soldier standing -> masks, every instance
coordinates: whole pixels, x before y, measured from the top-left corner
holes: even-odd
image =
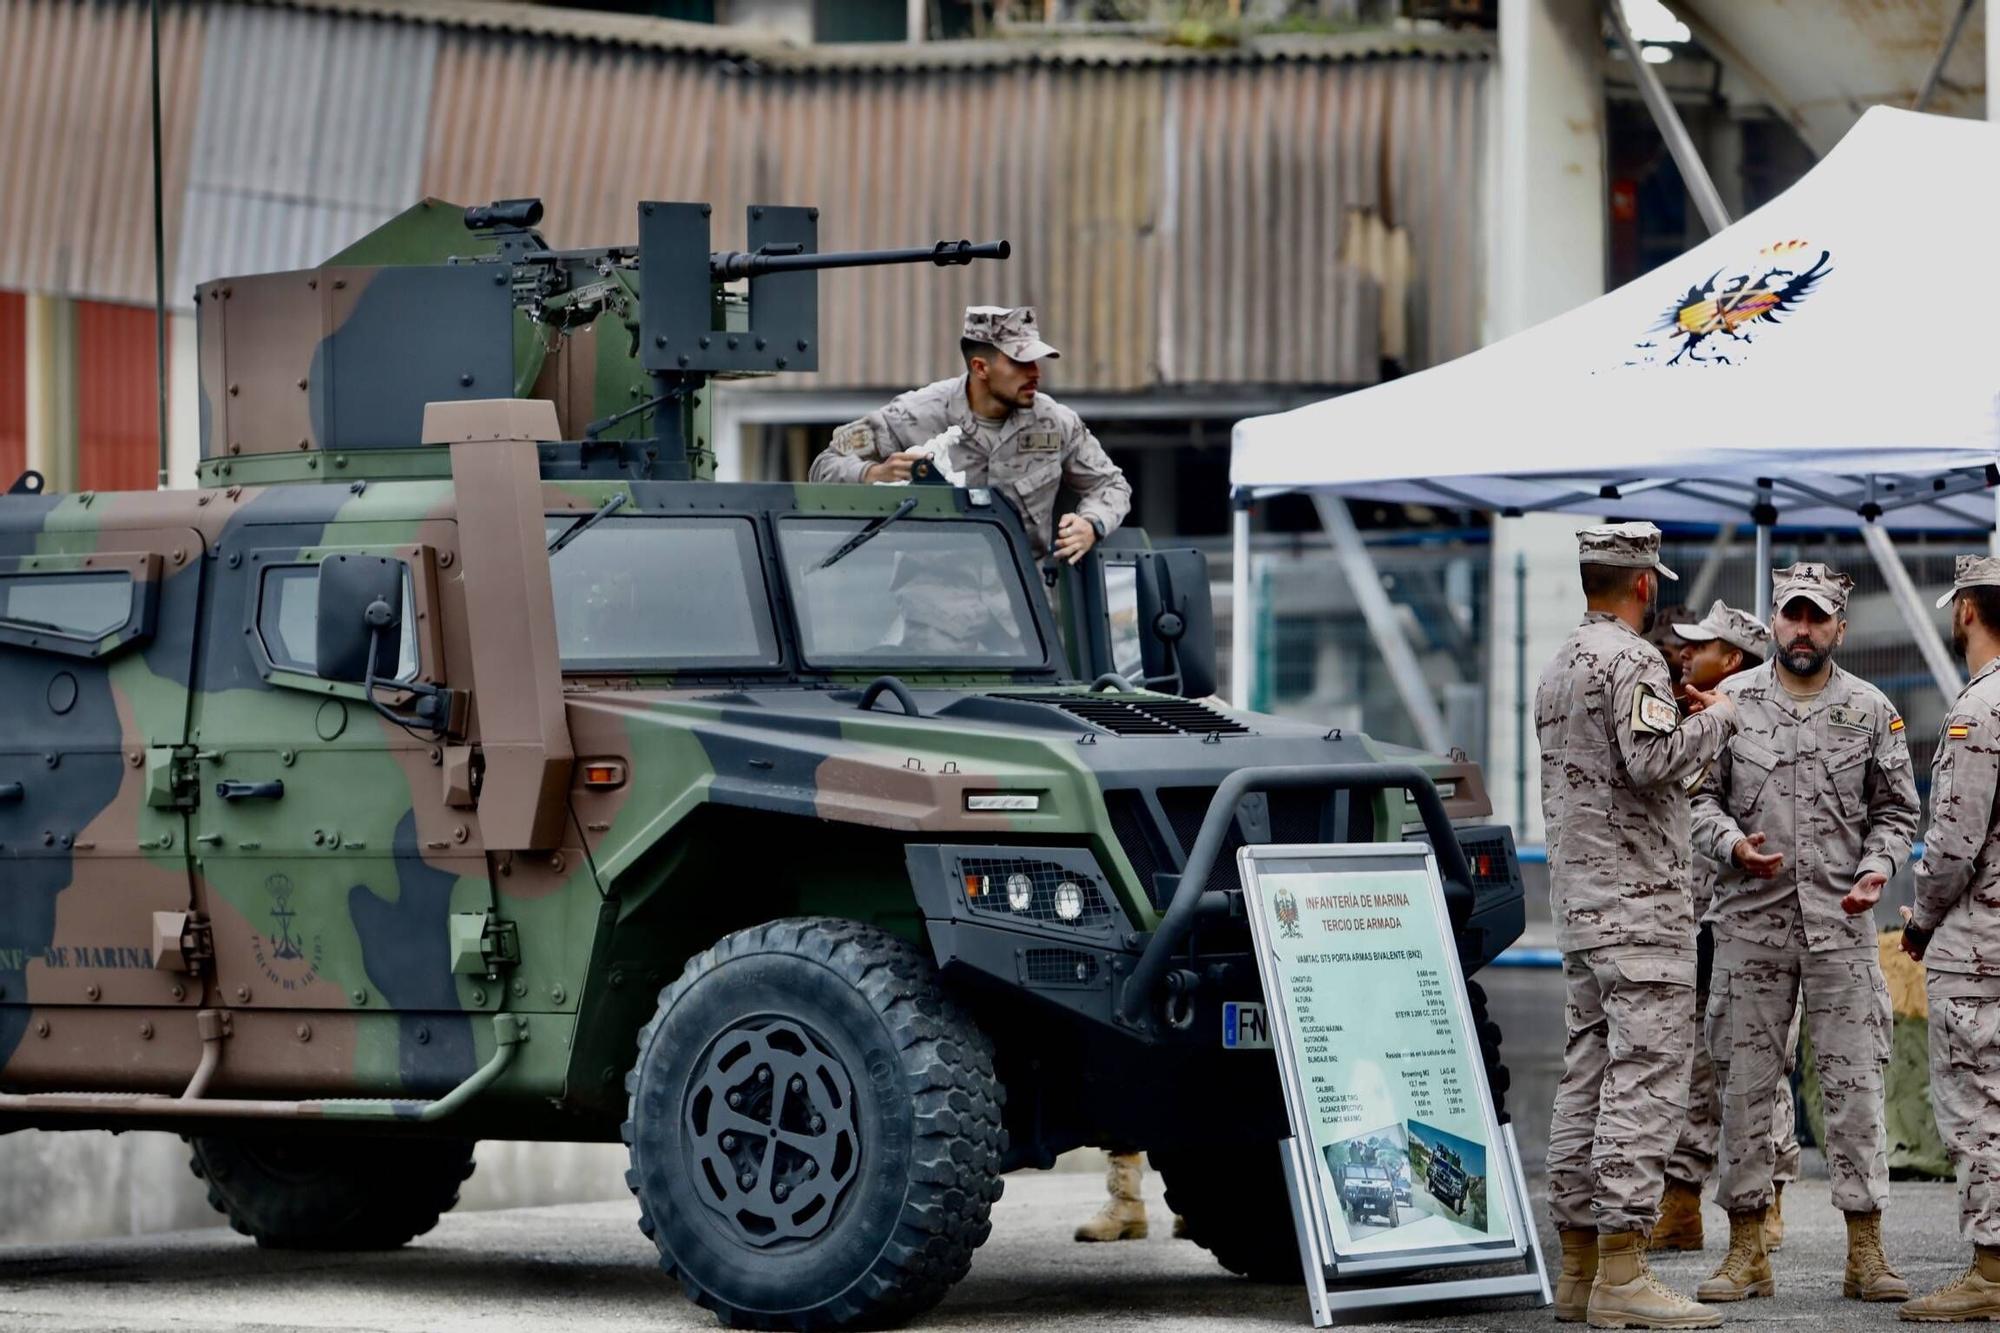
[[[1958,1280],[1901,1307],[1904,1319],[1945,1322],[2000,1319],[2000,1111],[2000,1051],[1993,1038],[2000,1021],[2000,825],[1995,818],[1996,792],[2000,792],[2000,558],[1959,556],[1953,589],[1938,605],[1952,604],[1953,646],[1972,676],[1944,720],[1932,769],[1932,816],[1916,877],[1914,910],[1908,911],[1902,949],[1926,965],[1932,1100],[1937,1126],[1957,1171],[1961,1233],[1975,1245],[1974,1263]]]
[[[1721,1109],[1714,1068],[1701,1041],[1695,1041],[1689,1084],[1688,1113],[1666,1167],[1666,1183],[1660,1218],[1649,1240],[1649,1250],[1700,1250],[1704,1245],[1701,1192],[1715,1171],[1721,1128]],[[1700,622],[1673,624],[1672,640],[1679,643],[1680,673],[1676,679],[1711,692],[1725,679],[1763,664],[1770,656],[1771,632],[1751,614],[1717,600]],[[1774,1133],[1777,1154],[1776,1189],[1796,1178],[1799,1153],[1789,1082],[1774,1093]],[[1721,865],[1696,847],[1692,856],[1691,897],[1697,922],[1707,913]],[[1696,1014],[1705,1013],[1714,953],[1712,926],[1703,923],[1697,936]],[[1796,1048],[1796,1030],[1790,1044]]]
[[[1722,1089],[1724,1162],[1717,1198],[1731,1218],[1730,1252],[1697,1293],[1702,1301],[1733,1301],[1775,1293],[1763,1226],[1773,1195],[1772,1113],[1801,989],[1826,1111],[1825,1144],[1833,1203],[1846,1214],[1848,1248],[1842,1295],[1866,1301],[1907,1300],[1909,1286],[1889,1265],[1881,1247],[1881,1210],[1888,1197],[1883,1071],[1890,1053],[1890,1016],[1872,911],[1884,885],[1908,855],[1920,813],[1903,721],[1880,690],[1835,666],[1833,655],[1844,639],[1846,599],[1853,580],[1820,563],[1798,563],[1774,573],[1773,660],[1720,686],[1740,709],[1739,730],[1694,798],[1695,846],[1724,865],[1707,919],[1716,933],[1717,957],[1703,1034]]]
[[[1060,357],[1058,350],[1041,340],[1033,308],[967,307],[960,345],[967,373],[899,395],[883,408],[835,430],[830,445],[815,458],[808,475],[813,482],[892,482],[909,480],[921,446],[956,425],[960,437],[950,446],[951,462],[971,486],[990,487],[1010,501],[1021,516],[1038,561],[1052,554],[1073,564],[1121,524],[1130,507],[1130,484],[1077,414],[1039,391],[1040,361]],[[1075,512],[1054,520],[1058,491],[1066,483],[1078,497]]]
[[[1555,1289],[1556,1319],[1609,1327],[1714,1327],[1720,1316],[1661,1285],[1647,1267],[1644,1245],[1659,1210],[1667,1154],[1684,1115],[1694,1024],[1695,930],[1688,889],[1688,783],[1715,758],[1736,727],[1735,705],[1723,695],[1688,688],[1689,719],[1676,707],[1664,659],[1645,638],[1661,577],[1675,577],[1658,563],[1660,533],[1650,522],[1587,528],[1579,534],[1581,574],[1588,614],[1541,677],[1535,700],[1551,885],[1567,989],[1565,1066],[1556,1096],[1548,1156],[1550,1206],[1562,1240],[1562,1265]]]

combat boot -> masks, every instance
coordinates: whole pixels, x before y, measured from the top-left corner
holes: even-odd
[[[1074,1239],[1080,1242],[1103,1242],[1146,1239],[1148,1232],[1147,1216],[1140,1189],[1143,1174],[1142,1157],[1139,1153],[1110,1153],[1106,1182],[1109,1197],[1099,1212],[1076,1229]]]
[[[1635,1231],[1599,1236],[1598,1272],[1588,1302],[1588,1324],[1594,1328],[1709,1328],[1721,1325],[1720,1314],[1683,1296],[1662,1284],[1647,1266],[1644,1233]]]
[[[2000,1319],[2000,1247],[1976,1246],[1974,1262],[1960,1277],[1939,1290],[1903,1304],[1898,1311],[1901,1319],[1922,1322],[1958,1322]]]
[[[1730,1302],[1775,1295],[1775,1282],[1765,1246],[1765,1208],[1730,1211],[1731,1233],[1729,1251],[1713,1275],[1699,1286],[1697,1296],[1701,1301]]]
[[[1871,1302],[1906,1301],[1910,1299],[1909,1284],[1890,1267],[1883,1250],[1881,1238],[1881,1212],[1846,1213],[1848,1244],[1846,1267],[1843,1279],[1843,1297]]]
[[[1783,1182],[1775,1182],[1773,1199],[1767,1210],[1764,1223],[1765,1253],[1775,1253],[1782,1247],[1785,1237],[1785,1225],[1782,1213]]]
[[[1587,1317],[1591,1290],[1598,1268],[1597,1231],[1591,1229],[1562,1229],[1559,1234],[1561,1245],[1561,1268],[1555,1283],[1554,1313],[1557,1322],[1583,1322]]]
[[[1697,1251],[1703,1248],[1704,1240],[1700,1187],[1668,1176],[1659,1218],[1651,1235],[1648,1246],[1649,1251]]]

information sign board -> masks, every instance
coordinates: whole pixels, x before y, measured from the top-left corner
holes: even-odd
[[[1515,1292],[1548,1296],[1537,1238],[1512,1137],[1496,1121],[1433,855],[1423,844],[1343,844],[1314,846],[1246,846],[1238,857],[1265,996],[1266,1024],[1278,1057],[1293,1135],[1287,1150],[1316,1322],[1329,1322],[1333,1308]],[[1529,1272],[1493,1278],[1362,1289],[1329,1286],[1363,1275],[1524,1261]]]

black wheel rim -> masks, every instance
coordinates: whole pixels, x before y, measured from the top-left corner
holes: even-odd
[[[859,1169],[861,1152],[852,1079],[831,1046],[808,1026],[788,1018],[760,1016],[739,1021],[714,1041],[691,1072],[682,1103],[682,1136],[689,1174],[698,1196],[740,1242],[761,1249],[789,1241],[807,1241],[825,1232]]]

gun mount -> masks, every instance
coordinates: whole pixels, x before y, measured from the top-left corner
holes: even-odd
[[[817,209],[759,204],[748,209],[746,249],[711,251],[709,204],[640,202],[636,245],[556,251],[539,234],[543,203],[529,197],[464,208],[427,199],[313,270],[213,280],[196,290],[202,376],[202,481],[215,484],[445,475],[443,451],[419,444],[425,403],[501,397],[545,398],[555,403],[563,439],[541,447],[545,476],[675,480],[710,478],[714,460],[703,388],[710,379],[818,370],[818,270],[903,264],[954,267],[1010,255],[1007,241],[941,240],[927,247],[820,253]]]

